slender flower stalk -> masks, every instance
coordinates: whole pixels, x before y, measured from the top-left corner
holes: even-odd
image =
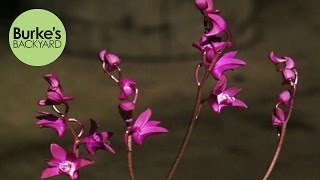
[[[273,126],[277,128],[278,142],[277,149],[276,147],[275,153],[267,171],[266,172],[262,180],[267,180],[270,176],[278,160],[282,149],[286,134],[287,130],[288,123],[291,117],[294,106],[294,99],[296,95],[298,79],[298,73],[295,68],[295,64],[294,60],[290,58],[285,56],[280,58],[275,55],[274,52],[270,52],[269,58],[275,65],[278,71],[282,73],[284,80],[284,84],[289,84],[291,90],[286,90],[281,92],[278,97],[278,100],[275,106],[274,115],[272,115],[272,122]],[[288,111],[287,116],[282,109],[287,107]],[[282,68],[280,65],[282,62],[284,65]],[[283,105],[283,108],[279,107]]]
[[[137,84],[134,80],[127,78],[123,78],[122,73],[120,66],[121,61],[119,57],[113,53],[106,51],[108,50],[103,50],[99,53],[99,57],[102,63],[102,67],[105,74],[111,78],[120,88],[120,94],[118,98],[120,101],[119,107],[119,112],[126,125],[126,129],[124,135],[124,140],[127,147],[127,162],[130,178],[131,180],[135,179],[134,165],[133,160],[133,142],[138,145],[142,145],[144,143],[145,139],[152,135],[167,133],[169,131],[165,128],[158,126],[162,123],[159,121],[150,120],[151,115],[152,113],[151,109],[148,109],[139,115],[134,122],[132,115],[137,103],[138,97],[139,92]],[[113,71],[116,71],[115,76]]]
[[[281,128],[281,133],[279,134],[278,143],[275,153],[267,171],[263,178],[263,180],[267,180],[271,174],[276,164],[283,146],[284,141],[287,130],[287,126],[289,121],[291,117],[292,112],[294,107],[294,100],[292,97],[291,101],[287,118],[286,118],[284,123]],[[296,87],[295,85],[292,89],[293,93],[293,97],[295,96],[296,92]]]
[[[204,102],[202,101],[203,93],[203,89],[205,85],[210,73],[212,68],[217,60],[219,58],[220,54],[216,54],[214,60],[213,59],[211,66],[210,64],[211,69],[207,69],[201,82],[202,83],[197,83],[197,90],[195,103],[193,111],[192,118],[190,119],[187,131],[185,135],[182,143],[175,159],[172,165],[166,178],[166,180],[171,180],[180,162],[187,147],[194,128],[195,123],[199,116],[201,111],[202,105]]]
[[[195,0],[196,7],[200,10],[204,17],[204,25],[205,31],[199,43],[194,43],[193,46],[202,52],[202,63],[197,64],[195,71],[195,77],[197,88],[196,98],[193,113],[191,118],[185,135],[182,143],[174,161],[167,175],[166,180],[171,180],[179,164],[188,145],[195,123],[199,116],[204,102],[208,101],[211,106],[218,106],[218,108],[213,108],[214,112],[220,113],[220,109],[225,106],[237,106],[247,108],[245,103],[228,95],[235,95],[241,90],[236,88],[236,91],[229,89],[224,92],[226,85],[226,78],[222,88],[216,87],[220,85],[218,83],[214,89],[219,89],[219,94],[213,89],[213,94],[209,97],[203,95],[203,91],[210,74],[215,79],[220,82],[225,78],[225,72],[229,70],[233,70],[245,65],[245,62],[242,61],[235,58],[237,52],[224,53],[225,49],[231,45],[231,35],[227,28],[227,23],[220,15],[220,10],[215,9],[214,5],[212,0]],[[199,72],[201,67],[205,68],[205,73],[200,81]],[[221,37],[224,33],[227,39],[223,42]],[[231,90],[231,93],[226,92]]]
[[[119,96],[119,99],[129,100],[129,96],[132,94],[128,95],[126,89],[123,88],[122,77],[122,71],[120,67],[119,68],[120,61],[121,63],[120,59],[117,55],[107,52],[106,50],[102,50],[99,54],[99,57],[102,62],[102,68],[105,74],[107,75],[119,86],[121,93]],[[132,155],[132,134],[130,134],[131,124],[132,120],[131,115],[132,115],[132,111],[137,100],[135,97],[135,101],[131,103],[130,102],[126,102],[119,105],[119,109],[121,113],[124,108],[124,112],[130,113],[129,117],[123,116],[125,121],[126,128],[125,135],[125,140],[127,148],[127,162],[130,178],[131,180],[135,180],[136,178],[135,179],[134,165]],[[118,77],[114,76],[111,72],[115,70],[118,72]],[[114,63],[114,59],[116,59],[118,63]],[[136,93],[136,95],[138,91],[137,89]]]

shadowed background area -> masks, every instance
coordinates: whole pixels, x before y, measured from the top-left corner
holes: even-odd
[[[126,76],[136,79],[140,88],[140,97],[135,116],[150,106],[153,110],[153,119],[161,120],[171,133],[148,139],[143,147],[134,146],[134,156],[137,179],[164,179],[183,138],[192,111],[195,94],[195,85],[193,75],[194,65],[201,60],[201,54],[190,45],[199,39],[202,32],[202,18],[192,1],[164,0],[117,1],[113,0],[72,1],[62,2],[57,0],[49,1],[33,0],[27,1],[6,1],[0,8],[0,76],[2,84],[0,90],[1,105],[0,112],[0,135],[1,139],[0,160],[1,179],[39,179],[42,169],[47,166],[44,160],[50,159],[49,144],[54,142],[70,149],[71,136],[59,140],[52,129],[39,129],[35,124],[36,110],[47,109],[38,107],[36,102],[44,97],[48,85],[42,77],[46,73],[54,73],[59,76],[66,93],[77,98],[71,102],[70,116],[83,120],[88,126],[90,117],[100,122],[101,130],[109,130],[115,133],[110,141],[117,152],[115,155],[100,151],[94,158],[96,165],[80,172],[82,179],[128,179],[126,163],[126,150],[122,140],[124,125],[117,111],[118,87],[102,73],[97,55],[100,49],[106,48],[118,54],[123,60],[122,68]],[[320,180],[319,162],[320,158],[319,130],[320,126],[318,104],[320,104],[319,65],[320,15],[317,1],[261,0],[220,1],[216,0],[217,5],[228,21],[235,45],[232,49],[239,50],[239,57],[247,62],[247,66],[240,70],[228,73],[229,85],[243,88],[239,98],[245,100],[249,106],[248,110],[230,108],[217,115],[206,105],[196,127],[189,147],[174,178],[187,180],[196,179],[260,179],[268,167],[274,152],[277,140],[276,131],[271,125],[271,116],[277,94],[286,87],[281,86],[282,79],[267,58],[269,51],[273,50],[280,55],[286,55],[295,58],[300,76],[297,98],[293,116],[288,127],[288,132],[282,153],[271,179],[295,179]],[[57,61],[44,67],[33,67],[23,64],[14,57],[8,45],[8,31],[13,20],[22,12],[33,8],[43,8],[54,12],[63,22],[67,31],[67,43],[65,51]],[[209,81],[208,91],[214,85],[214,81]],[[68,179],[65,177],[59,177],[55,179]]]

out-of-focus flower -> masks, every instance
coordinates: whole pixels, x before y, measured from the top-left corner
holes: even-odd
[[[208,14],[208,18],[209,18],[212,25],[211,29],[206,33],[203,35],[208,36],[215,36],[219,34],[227,29],[227,24],[225,20],[220,15],[214,14]]]
[[[40,128],[53,128],[56,132],[59,137],[61,137],[65,134],[67,127],[65,120],[61,118],[47,112],[38,112],[42,115],[35,117],[40,120],[36,123]]]
[[[115,70],[116,68],[117,70],[117,66],[119,66],[121,62],[121,60],[117,55],[107,51],[108,50],[101,50],[99,54],[99,57],[101,61],[102,62],[107,64],[107,69],[105,69],[109,72],[111,72]]]
[[[205,11],[207,13],[217,13],[217,12],[214,8],[213,4],[213,0],[195,0],[195,4],[197,8],[201,11]]]
[[[218,113],[220,113],[222,109],[223,108],[229,106],[234,106],[243,108],[247,108],[247,106],[244,102],[240,100],[235,98],[235,96],[242,90],[238,88],[232,88],[226,89],[227,84],[227,80],[225,76],[222,76],[216,85],[213,91],[208,100],[209,104],[213,110],[214,111]]]
[[[53,159],[52,159],[47,162],[49,166],[49,168],[47,168],[42,172],[41,179],[45,179],[56,176],[61,175],[67,175],[72,180],[77,180],[79,179],[77,171],[81,168],[86,166],[91,165],[95,162],[93,161],[88,159],[82,158],[78,158],[73,154],[67,154],[65,150],[63,148],[56,144],[51,144],[50,148]]]
[[[284,80],[285,83],[296,84],[297,82],[297,72],[295,68],[295,63],[293,59],[289,57],[286,56],[279,58],[272,50],[269,55],[269,59],[277,66],[281,63],[285,64],[284,65],[284,67],[278,67],[278,68],[282,73]]]
[[[56,75],[52,74],[48,74],[44,76],[44,79],[50,84],[48,88],[47,95],[47,99],[38,101],[40,102],[37,103],[42,106],[53,105],[58,105],[63,103],[67,103],[69,101],[73,99],[73,97],[71,96],[66,96],[64,93],[60,83],[59,79]]]
[[[131,95],[135,93],[137,86],[136,82],[133,80],[126,78],[120,80],[119,84],[121,88],[121,92],[119,96],[120,101],[121,100],[125,100],[125,99],[130,97]]]
[[[280,107],[276,107],[272,116],[272,123],[274,127],[280,127],[285,123],[286,117],[285,113],[284,112]]]
[[[223,76],[225,72],[229,70],[233,70],[241,67],[246,65],[246,63],[245,62],[241,60],[236,58],[235,56],[237,55],[237,51],[233,51],[231,52],[225,53],[217,62],[215,66],[214,67],[211,72],[214,77],[218,80]]]
[[[282,102],[286,105],[289,106],[291,101],[291,92],[289,90],[285,90],[281,92],[278,96],[278,101]]]
[[[98,126],[96,122],[94,120],[90,119],[91,124],[91,128],[88,136],[83,139],[83,141],[86,145],[86,148],[89,154],[94,155],[98,149],[106,150],[112,152],[110,153],[115,153],[115,151],[111,148],[109,140],[113,133],[106,131],[100,133],[96,132],[98,131]]]
[[[222,39],[218,37],[210,36],[208,37],[203,35],[200,40],[199,43],[193,43],[193,46],[198,49],[203,53],[205,53],[206,56],[204,60],[205,62],[203,63],[208,64],[210,64],[212,61],[216,53],[221,52],[223,48],[227,48],[231,46],[232,46],[232,42],[224,42],[220,40]]]
[[[119,106],[120,110],[125,111],[131,111],[135,108],[135,104],[133,102],[125,101],[126,102],[122,102]]]
[[[151,120],[150,122],[150,118],[152,113],[151,109],[148,109],[139,115],[131,129],[132,137],[135,143],[139,145],[142,145],[145,139],[146,138],[152,135],[166,133],[168,132],[168,130],[164,128],[159,126],[161,122],[159,121],[155,121]]]

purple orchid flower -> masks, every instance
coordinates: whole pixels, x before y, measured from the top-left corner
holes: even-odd
[[[152,113],[151,109],[147,109],[147,110],[140,114],[132,127],[131,134],[132,132],[132,137],[135,143],[139,145],[142,145],[145,139],[146,138],[152,135],[166,133],[168,132],[168,130],[162,127],[159,127],[159,126],[161,122],[159,121],[149,121]]]
[[[291,92],[289,90],[285,90],[281,92],[278,96],[278,101],[284,103],[286,106],[290,106],[291,98],[292,98],[291,96]]]
[[[220,15],[214,14],[207,14],[207,16],[210,20],[212,24],[212,28],[208,32],[203,35],[207,36],[215,36],[219,34],[227,29],[227,24],[225,20]]]
[[[269,59],[278,67],[278,66],[280,63],[284,63],[284,67],[279,69],[282,73],[284,80],[285,83],[296,84],[297,84],[297,74],[298,74],[295,68],[295,63],[293,59],[289,57],[285,56],[280,58],[272,51],[269,55]]]
[[[97,132],[98,128],[98,126],[96,122],[94,120],[90,119],[91,124],[91,128],[89,134],[90,135],[83,139],[83,141],[86,145],[86,148],[89,154],[94,155],[98,149],[101,149],[106,150],[112,153],[115,153],[115,151],[111,148],[109,139],[112,135],[112,133],[107,131],[106,131],[99,133]]]
[[[137,87],[137,83],[133,80],[126,78],[122,79],[121,79],[119,83],[120,86],[122,91],[119,96],[120,101],[121,100],[124,100],[129,97],[133,94],[135,93]]]
[[[56,116],[47,112],[38,112],[42,115],[35,117],[40,120],[36,123],[40,128],[53,128],[56,132],[59,137],[61,137],[65,134],[67,127],[66,123],[64,119]]]
[[[235,96],[242,90],[238,88],[232,88],[226,89],[227,84],[227,80],[225,76],[222,76],[221,78],[216,85],[213,91],[208,100],[209,104],[213,110],[214,111],[218,113],[220,113],[222,109],[223,108],[229,106],[234,106],[243,108],[247,108],[247,106],[244,102],[240,100],[235,98]]]
[[[279,107],[276,107],[272,116],[272,123],[274,127],[280,127],[284,124],[286,120],[286,116],[284,111]]]
[[[88,159],[82,158],[78,158],[73,154],[67,154],[65,150],[63,148],[56,144],[51,144],[50,148],[53,159],[52,159],[47,162],[50,167],[43,170],[41,177],[41,179],[45,179],[56,176],[61,175],[67,175],[72,180],[77,180],[79,179],[77,171],[81,168],[86,166],[91,165],[95,162],[93,161]]]
[[[115,54],[111,53],[106,50],[101,50],[99,54],[99,57],[102,62],[107,64],[108,65],[107,70],[109,72],[111,72],[118,68],[116,67],[119,66],[121,63],[121,59]]]
[[[233,70],[241,67],[246,65],[247,64],[243,61],[234,57],[237,55],[237,51],[233,51],[231,52],[225,53],[217,62],[215,66],[212,70],[211,73],[214,77],[214,78],[218,80],[223,76],[225,72],[229,70]],[[207,62],[207,65],[211,64],[209,63],[211,62]]]
[[[126,102],[122,102],[119,106],[120,110],[127,112],[127,111],[131,111],[135,109],[135,103],[128,101],[124,101]]]
[[[232,46],[232,42],[224,42],[220,40],[222,39],[218,37],[210,36],[208,37],[203,35],[200,40],[199,43],[193,43],[193,46],[198,49],[203,53],[206,53],[206,56],[204,60],[204,63],[208,65],[211,63],[214,57],[217,52],[221,52],[223,48],[227,48],[231,46]]]
[[[200,11],[204,11],[208,13],[218,13],[218,11],[214,9],[213,0],[195,0],[195,4],[196,6]]]
[[[54,105],[58,105],[63,103],[67,103],[67,101],[69,101],[73,99],[73,97],[71,96],[66,96],[64,93],[60,83],[59,79],[56,75],[52,74],[48,74],[44,76],[44,79],[50,84],[47,93],[47,99],[43,100],[41,100],[37,103],[41,106]]]

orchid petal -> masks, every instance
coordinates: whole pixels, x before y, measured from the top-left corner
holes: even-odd
[[[141,133],[139,134],[141,135],[148,136],[146,135],[156,134],[167,133],[168,131],[168,130],[162,127],[152,126],[154,127],[145,127],[143,128]]]
[[[289,57],[284,57],[285,60],[286,58],[285,67],[285,68],[290,69],[291,69],[295,68],[295,64],[294,60]]]
[[[54,121],[50,120],[43,119],[38,121],[36,124],[42,128],[53,128],[56,132],[59,137],[62,137],[65,133],[66,129],[66,125],[64,120],[59,118],[58,119]]]
[[[289,106],[291,98],[291,94],[289,90],[284,90],[286,91],[283,91],[279,94],[278,99],[278,100],[282,102],[286,105]]]
[[[282,121],[276,117],[277,116],[272,115],[272,125],[275,127],[279,127],[283,125],[283,121]]]
[[[294,70],[290,69],[288,69],[284,68],[282,71],[283,76],[286,82],[287,81],[295,81],[296,75]]]
[[[161,122],[159,121],[150,121],[146,123],[145,127],[150,126],[157,126],[161,124]]]
[[[42,179],[46,179],[51,177],[56,176],[61,174],[59,168],[57,167],[54,167],[50,168],[46,168],[46,169],[42,171],[41,178]]]
[[[133,126],[134,127],[138,127],[136,128],[140,127],[139,128],[144,126],[150,118],[152,113],[151,109],[150,108],[148,109],[139,115],[136,121]]]
[[[51,144],[50,148],[52,156],[56,159],[62,160],[62,161],[66,159],[67,154],[65,150],[57,144]]]
[[[274,112],[277,118],[282,121],[284,122],[286,117],[286,116],[283,110],[279,107],[277,107],[276,109],[275,107],[275,112]]]
[[[248,108],[246,104],[242,101],[238,99],[236,99],[230,103],[232,103],[232,106],[246,108]]]
[[[230,51],[232,52],[228,52],[224,54],[221,58],[221,59],[228,58],[233,58],[239,53],[236,51]]]
[[[131,111],[135,108],[135,104],[132,102],[124,102],[119,105],[119,106],[121,110],[126,111]]]
[[[207,0],[195,0],[195,4],[198,9],[200,10],[204,10],[208,8],[208,5]]]
[[[222,93],[227,94],[232,97],[236,96],[242,89],[240,88],[230,88],[226,90]]]
[[[214,36],[222,32],[227,28],[227,24],[225,20],[220,16],[215,14],[208,14],[208,17],[212,20],[213,26],[211,30],[207,33],[204,35],[209,36]]]
[[[216,79],[220,79],[223,74],[227,71],[229,70],[233,70],[241,67],[247,64],[243,61],[238,59],[226,58],[220,58],[213,69],[211,73],[213,74]]]
[[[214,88],[213,93],[215,95],[217,95],[224,91],[227,85],[227,78],[225,76],[221,76],[220,80],[219,80]]]
[[[95,162],[92,160],[84,158],[80,158],[76,160],[76,166],[77,164],[76,169],[76,170],[80,169],[80,168],[94,164]]]
[[[51,91],[47,92],[47,97],[48,99],[53,101],[59,103],[63,101],[63,99],[62,95],[54,91]]]
[[[220,113],[220,108],[218,103],[216,99],[212,98],[213,99],[209,99],[209,104],[210,104],[213,111],[219,113]]]
[[[106,61],[105,60],[105,56],[107,53],[107,51],[105,50],[101,50],[99,54],[99,57],[102,62]]]
[[[57,76],[54,74],[48,74],[44,76],[44,79],[49,83],[51,87],[58,88],[60,87],[60,84],[58,76]]]
[[[143,139],[141,135],[139,133],[135,132],[132,134],[132,137],[135,143],[139,145],[142,145],[143,143]]]
[[[277,56],[275,54],[272,50],[269,55],[269,59],[274,63],[276,64],[287,61],[286,59],[280,58]]]

